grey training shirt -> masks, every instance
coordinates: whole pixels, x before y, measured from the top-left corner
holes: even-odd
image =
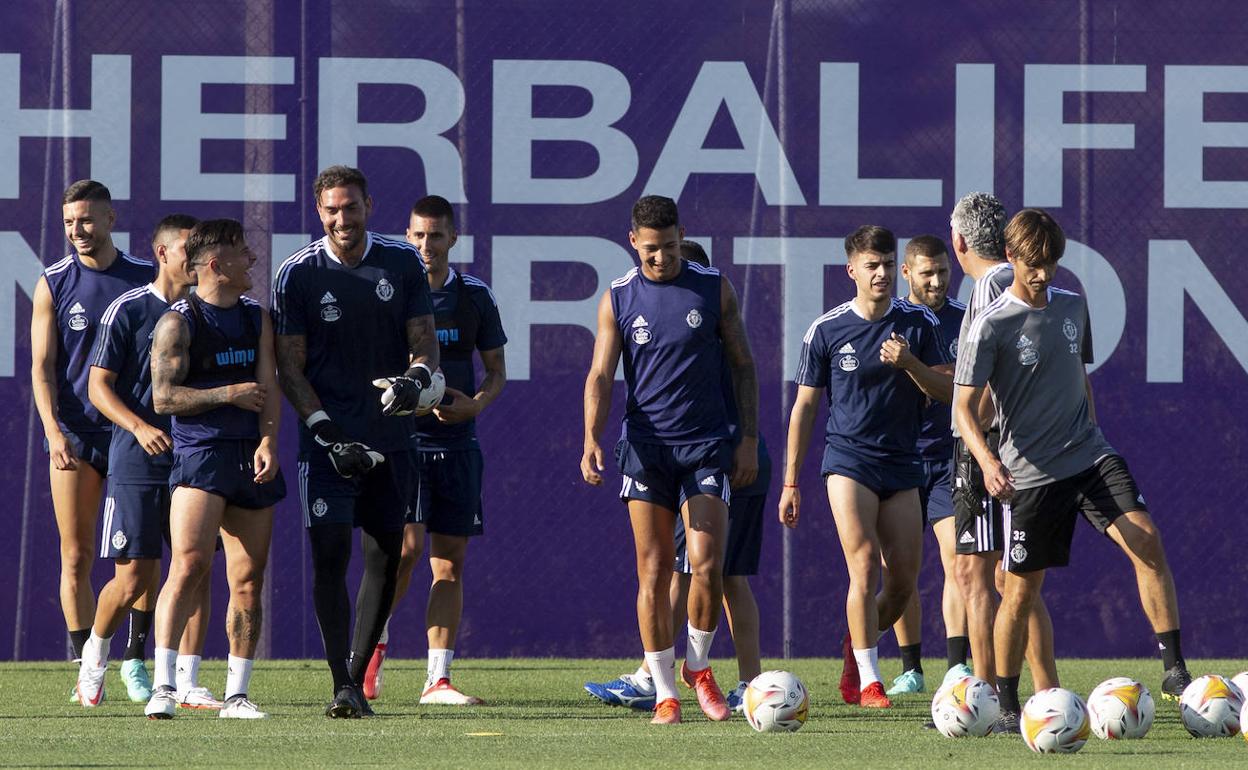
[[[955,352],[961,349],[970,326],[986,307],[1008,289],[1013,281],[1013,270],[1009,263],[1003,260],[990,268],[976,281],[965,310],[960,328]],[[952,433],[955,438],[961,438],[956,422],[952,420]],[[955,382],[954,392],[956,397],[957,386]],[[997,425],[997,420],[994,416],[993,424]]]

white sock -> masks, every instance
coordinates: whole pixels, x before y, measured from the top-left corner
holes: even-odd
[[[656,703],[669,699],[679,699],[675,681],[675,656],[674,647],[670,647],[664,650],[656,652],[645,651],[645,656],[656,689]]]
[[[176,670],[177,650],[156,646],[154,654],[154,688],[158,688],[163,686],[174,687],[176,679]]]
[[[100,637],[92,630],[83,648],[82,659],[89,666],[96,668],[106,667],[112,636],[105,638]]]
[[[697,629],[689,622],[688,627],[688,638],[686,654],[686,664],[691,671],[700,671],[709,667],[709,651],[715,635],[715,630],[705,631]]]
[[[632,677],[635,687],[642,691],[648,691],[652,692],[654,689],[654,680],[649,670],[644,665],[639,667]]]
[[[873,647],[866,649],[853,649],[859,672],[861,689],[865,689],[869,684],[881,681],[878,666],[878,647]]]
[[[185,692],[198,687],[198,676],[199,668],[202,657],[198,655],[188,655],[178,654],[176,661],[176,682],[178,692]]]
[[[427,675],[427,684],[435,684],[441,679],[450,677],[450,668],[454,653],[453,649],[444,649],[430,648],[428,652]]]
[[[225,694],[227,699],[235,695],[247,693],[254,662],[253,660],[229,655],[227,661],[227,680]]]
[[[378,642],[379,645],[386,645],[388,642],[389,622],[390,622],[388,618],[384,626]]]

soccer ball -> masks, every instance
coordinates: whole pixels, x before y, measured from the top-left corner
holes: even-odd
[[[1221,737],[1233,735],[1240,730],[1240,714],[1243,708],[1243,695],[1228,679],[1217,675],[1206,675],[1195,679],[1183,692],[1180,702],[1180,711],[1183,724],[1193,737]]]
[[[1231,678],[1231,683],[1236,686],[1245,700],[1248,700],[1248,671],[1243,671]]]
[[[1073,692],[1060,688],[1049,688],[1036,693],[1026,702],[1021,715],[1021,731],[1027,746],[1037,753],[1074,753],[1082,748],[1092,733],[1087,709],[1082,700]]]
[[[1248,742],[1248,701],[1246,701],[1241,711],[1240,720],[1242,734],[1246,742]]]
[[[428,414],[432,409],[440,404],[445,394],[446,384],[445,377],[440,367],[432,374],[430,385],[422,390],[419,397],[416,414],[421,415]]]
[[[783,731],[790,732],[798,730],[807,720],[809,705],[809,694],[803,683],[794,674],[784,671],[767,671],[754,678],[747,687],[743,700],[745,717],[752,728],[760,732]]]
[[[1155,704],[1148,687],[1128,677],[1117,677],[1104,681],[1094,689],[1087,700],[1092,732],[1101,739],[1134,739],[1144,737],[1152,725],[1155,713]]]
[[[942,686],[933,697],[931,708],[932,719],[941,734],[953,738],[986,735],[1000,715],[1000,703],[994,688],[983,680],[968,675],[960,677]]]

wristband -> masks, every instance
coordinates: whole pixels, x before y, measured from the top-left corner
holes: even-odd
[[[425,363],[416,363],[405,372],[404,376],[412,379],[419,384],[422,388],[427,387],[431,384],[433,372]],[[423,376],[417,372],[423,370]]]
[[[310,429],[314,428],[317,424],[331,419],[327,413],[323,410],[317,410],[306,418],[305,425]]]
[[[784,489],[785,488],[798,488],[799,485],[795,484],[783,484]]]

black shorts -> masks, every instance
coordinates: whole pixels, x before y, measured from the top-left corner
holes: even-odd
[[[761,551],[766,493],[759,495],[733,495],[729,507],[728,533],[722,571],[725,576],[752,576],[757,574]],[[675,534],[676,553],[674,571],[679,573],[690,574],[692,570],[687,555],[683,519],[677,515]]]
[[[414,491],[406,518],[407,523],[423,524],[428,532],[444,535],[466,537],[483,535],[482,489],[483,457],[479,448],[451,451],[420,451],[416,453],[418,469]]]
[[[1102,534],[1119,516],[1132,511],[1147,511],[1143,497],[1123,458],[1118,455],[1107,455],[1089,468],[1074,476],[1038,487],[1016,491],[1005,513],[1010,545],[1003,558],[1003,569],[1012,572],[1029,572],[1068,565],[1076,520],[1079,513]]]
[[[364,475],[345,479],[336,472],[327,453],[318,451],[300,459],[298,465],[301,503],[306,528],[327,524],[348,524],[371,532],[382,533],[403,530],[416,474],[415,452],[404,450],[384,453],[385,460]]]
[[[66,429],[62,425],[62,430],[78,459],[85,461],[93,467],[101,477],[106,477],[108,473],[108,458],[112,436],[111,430],[86,432],[76,432]],[[50,445],[46,438],[42,441],[45,454],[50,454]]]
[[[955,440],[954,455],[954,479],[953,498],[956,534],[956,553],[966,555],[1001,551],[1004,547],[1003,506],[1001,502],[990,495],[985,488],[982,470],[964,442],[960,438]],[[991,450],[996,451],[999,441],[999,433],[991,432],[986,436]]]

